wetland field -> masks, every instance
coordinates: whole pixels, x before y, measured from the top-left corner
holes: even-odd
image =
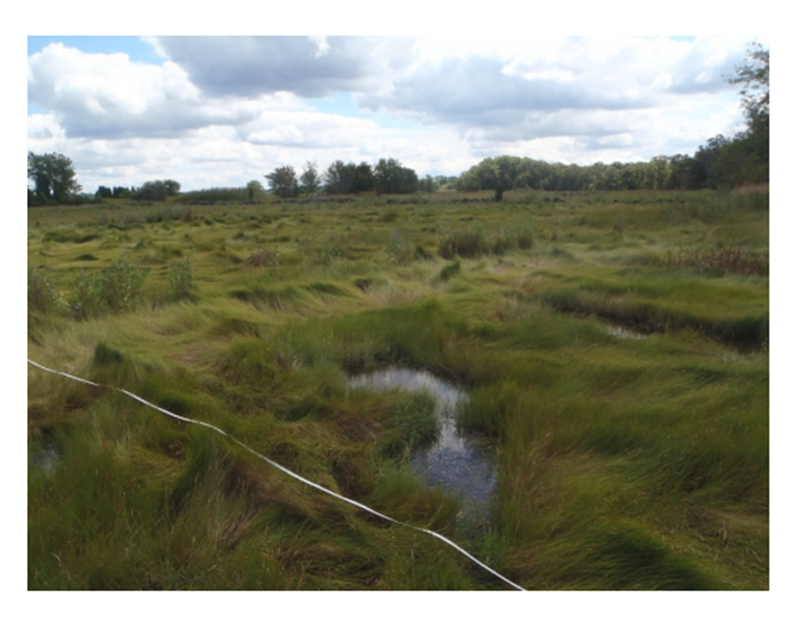
[[[201,205],[173,202],[146,204],[118,200],[78,207],[28,208],[28,358],[37,364],[112,388],[99,388],[27,365],[27,549],[29,590],[509,590],[509,586],[436,537],[386,521],[302,483],[256,457],[243,444],[302,477],[404,523],[440,533],[510,580],[529,590],[769,590],[769,191],[763,188],[739,191],[561,193],[510,191],[497,203],[492,192],[306,199],[301,202]],[[116,390],[121,388],[172,413],[213,425],[232,437],[163,414]]]

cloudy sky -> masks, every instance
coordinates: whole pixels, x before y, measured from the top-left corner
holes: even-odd
[[[583,165],[602,162],[647,160],[658,154],[690,153],[718,132],[729,136],[743,128],[738,91],[722,77],[733,72],[756,36],[713,37],[513,36],[504,37],[234,36],[121,37],[27,36],[27,142],[29,152],[62,152],[73,160],[85,192],[94,192],[98,185],[139,185],[146,180],[173,178],[186,190],[219,186],[241,186],[287,163],[299,170],[310,160],[323,169],[335,160],[375,163],[380,157],[393,157],[422,174],[457,175],[485,157],[507,154]]]

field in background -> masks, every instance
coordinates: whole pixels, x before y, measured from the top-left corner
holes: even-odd
[[[769,193],[760,189],[731,194],[709,192],[507,193],[500,204],[483,195],[444,194],[226,206],[104,204],[96,207],[28,209],[28,353],[31,360],[100,383],[121,387],[175,413],[211,423],[297,473],[402,521],[439,531],[527,589],[769,589]],[[112,390],[100,390],[28,367],[28,587],[36,589],[506,589],[505,585],[436,539],[377,519],[289,478],[212,431],[174,421]],[[480,528],[465,524],[458,499],[419,483],[408,460],[433,407],[414,395],[348,389],[348,375],[390,365],[425,369],[471,391],[458,422],[493,447],[498,465],[498,493],[488,522]]]

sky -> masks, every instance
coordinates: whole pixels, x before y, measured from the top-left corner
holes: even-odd
[[[421,175],[458,175],[486,157],[509,155],[581,165],[648,160],[657,155],[691,154],[715,134],[732,135],[745,127],[738,89],[725,80],[743,60],[752,40],[768,44],[761,36],[629,36],[612,33],[589,36],[528,35],[326,36],[27,36],[27,147],[35,153],[60,152],[72,159],[84,192],[94,192],[98,186],[138,186],[147,180],[174,178],[185,191],[224,186],[242,186],[287,163],[300,172],[309,161],[322,170],[336,160],[374,163],[392,156]]]

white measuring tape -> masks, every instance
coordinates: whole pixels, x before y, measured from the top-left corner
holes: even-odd
[[[452,541],[436,532],[402,522],[381,513],[363,504],[334,492],[297,474],[268,458],[219,428],[211,424],[178,415],[160,407],[124,389],[95,383],[72,375],[43,366],[29,359],[28,363],[50,373],[57,374],[94,387],[106,388],[118,391],[138,401],[143,404],[180,421],[205,427],[217,432],[245,449],[260,459],[277,469],[303,483],[338,499],[395,524],[428,534],[440,540],[449,545],[478,565],[514,588],[523,591],[527,590],[513,582],[483,563]]]

